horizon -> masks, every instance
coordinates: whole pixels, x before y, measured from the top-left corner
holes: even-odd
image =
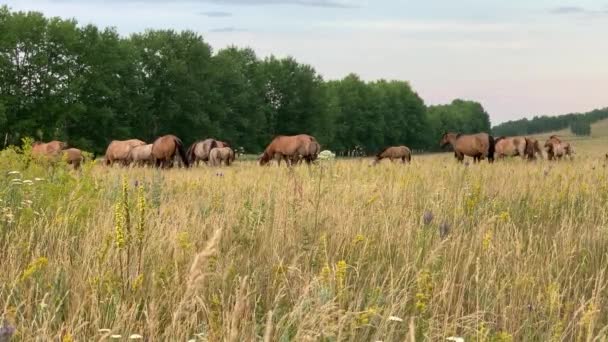
[[[574,6],[564,3],[560,5],[547,0],[529,4],[521,0],[506,4],[469,0],[456,4],[443,4],[439,1],[398,3],[388,0],[375,2],[350,0],[197,0],[164,2],[156,0],[129,0],[108,6],[99,0],[80,3],[73,0],[8,0],[6,4],[12,11],[38,11],[47,16],[77,19],[80,25],[93,24],[100,27],[113,27],[123,36],[151,29],[191,30],[201,35],[215,52],[231,45],[253,49],[261,59],[272,55],[281,58],[290,56],[313,67],[326,80],[340,79],[353,72],[366,81],[385,79],[407,81],[427,105],[446,104],[457,98],[480,102],[489,114],[493,127],[503,122],[538,116],[554,116],[572,113],[582,113],[608,106],[602,90],[608,88],[608,70],[602,69],[603,57],[608,55],[608,44],[602,44],[602,33],[608,29],[608,4],[600,1],[580,1]]]

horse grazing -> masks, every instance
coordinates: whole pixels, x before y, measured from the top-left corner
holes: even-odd
[[[132,139],[128,140],[121,141],[117,140],[113,140],[108,146],[106,150],[105,157],[105,165],[112,165],[116,162],[119,162],[124,165],[128,165],[129,161],[129,154],[132,148],[138,146],[142,146],[147,144],[145,142],[137,139]]]
[[[543,159],[543,155],[541,147],[539,142],[537,139],[531,138],[526,137],[526,147],[525,154],[529,161],[530,160],[535,160],[537,155],[542,159]]]
[[[34,142],[32,146],[32,155],[49,158],[54,158],[58,157],[61,151],[67,148],[67,143],[60,141],[55,140],[47,143],[39,142]]]
[[[495,142],[493,137],[486,133],[481,133],[466,135],[446,132],[444,133],[440,142],[440,146],[444,147],[449,144],[454,148],[455,156],[459,162],[463,162],[465,154],[466,156],[474,157],[474,162],[477,162],[487,157],[489,163],[493,163],[495,150]]]
[[[394,146],[390,147],[387,147],[377,154],[371,165],[376,165],[383,159],[388,158],[392,163],[394,159],[401,159],[402,163],[409,163],[411,160],[411,151],[408,147],[404,146]]]
[[[173,135],[166,135],[156,139],[152,145],[151,153],[155,164],[158,167],[163,167],[163,168],[172,166],[175,155],[179,154],[185,167],[189,167],[190,164],[183,146],[183,142],[177,137]]]
[[[523,159],[527,158],[526,157],[527,139],[524,137],[503,137],[505,136],[495,139],[495,153],[497,158],[502,159],[505,157],[519,156]]]
[[[228,147],[226,143],[220,142],[214,139],[210,138],[209,139],[201,140],[197,141],[191,145],[187,151],[187,155],[191,164],[196,165],[200,161],[207,163],[209,160],[209,155],[212,149],[216,147],[224,147]]]
[[[72,165],[75,170],[79,169],[81,165],[84,161],[84,155],[83,157],[82,151],[76,148],[69,148],[64,150],[63,151],[63,157],[67,164]]]
[[[572,160],[574,152],[572,146],[567,142],[563,142],[557,135],[551,135],[545,143],[544,147],[547,153],[548,160],[553,160],[555,159],[559,160],[565,156],[569,156]]]
[[[314,137],[306,134],[299,134],[301,135],[289,136],[276,136],[266,148],[259,160],[260,165],[267,165],[271,160],[276,158],[280,166],[281,159],[285,160],[288,166],[292,165],[292,161],[301,158],[309,164],[316,160],[320,151],[320,145]]]
[[[154,161],[152,155],[152,148],[153,144],[148,144],[146,145],[136,146],[131,149],[129,153],[128,160],[130,164],[138,166],[153,165]]]
[[[220,166],[223,161],[225,165],[228,166],[235,160],[235,154],[233,150],[229,147],[217,147],[212,149],[210,153],[209,160],[211,166]]]

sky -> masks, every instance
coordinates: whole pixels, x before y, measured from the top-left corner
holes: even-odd
[[[215,51],[230,45],[253,48],[261,58],[272,54],[279,57],[294,56],[299,62],[312,65],[326,79],[338,79],[354,72],[366,80],[395,79],[408,81],[427,105],[448,103],[457,98],[479,101],[489,113],[493,124],[536,115],[556,115],[608,107],[608,0],[414,0],[174,0],[1,0],[14,10],[35,10],[51,16],[77,19],[80,23],[114,27],[124,35],[149,29],[187,29],[199,32]]]

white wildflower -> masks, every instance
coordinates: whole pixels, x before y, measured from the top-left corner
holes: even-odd
[[[123,338],[122,337],[122,335],[118,334],[114,334],[110,336],[110,338],[115,339]]]
[[[388,319],[390,321],[403,322],[403,319],[399,317],[395,316],[389,316]]]
[[[129,339],[143,339],[143,336],[139,334],[131,334],[129,337]]]
[[[41,178],[37,177],[33,179],[36,181],[44,181],[44,178]]]
[[[105,328],[98,329],[98,332],[103,333],[107,333],[111,332],[111,330],[106,328]]]
[[[32,185],[33,185],[33,181],[32,180],[26,179],[27,180],[23,180],[23,184]]]
[[[10,175],[20,174],[20,171],[11,171],[6,174]]]
[[[464,338],[460,337],[455,337],[451,336],[453,337],[449,337],[448,336],[447,341],[458,342],[465,342]]]

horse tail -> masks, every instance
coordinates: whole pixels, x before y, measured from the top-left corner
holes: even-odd
[[[406,154],[406,158],[408,162],[411,162],[412,155],[411,150],[408,149]]]
[[[493,137],[494,136],[488,135],[488,141],[489,145],[488,150],[488,160],[489,162],[493,162],[494,161],[495,147],[495,143],[496,143]],[[500,138],[499,139],[500,141]]]
[[[198,141],[196,142],[194,142],[188,149],[186,153],[189,161],[191,164],[195,162],[195,148],[198,143]]]
[[[178,137],[174,137],[174,140],[176,145],[176,149],[180,156],[185,166],[187,167],[191,166],[190,165],[185,149],[184,151],[183,142]]]

